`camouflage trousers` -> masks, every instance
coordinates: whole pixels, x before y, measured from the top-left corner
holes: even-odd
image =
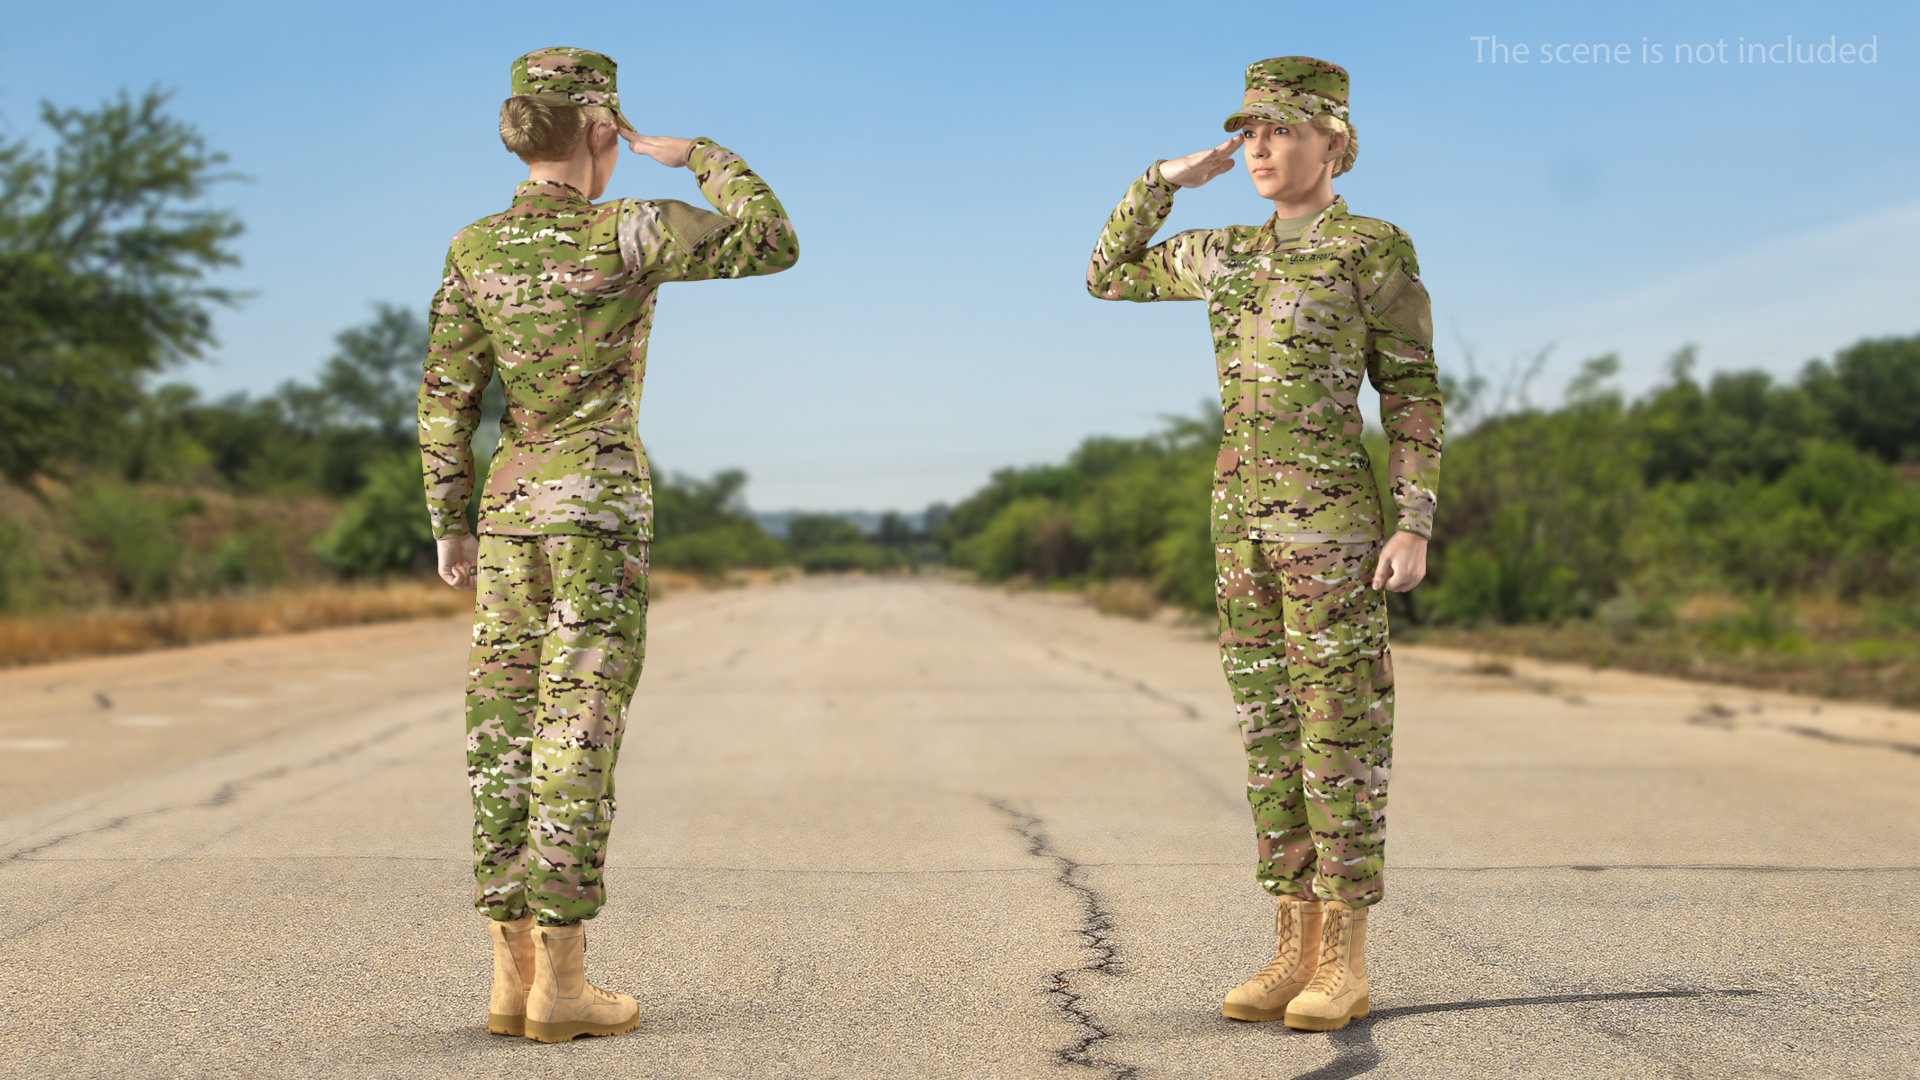
[[[1379,544],[1251,542],[1216,546],[1217,590],[1223,664],[1235,701],[1248,758],[1249,790],[1258,843],[1257,881],[1277,896],[1335,898],[1356,906],[1372,905],[1383,897],[1385,811],[1391,760],[1393,681],[1384,593],[1367,587],[1379,550]]]
[[[479,544],[476,614],[466,706],[468,772],[474,807],[475,906],[498,921],[519,918],[531,907],[542,924],[559,925],[592,918],[604,904],[604,855],[615,811],[614,773],[626,711],[643,664],[648,546],[642,541],[589,536],[481,536]]]

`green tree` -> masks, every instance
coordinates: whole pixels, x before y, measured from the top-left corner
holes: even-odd
[[[153,89],[135,99],[123,93],[94,110],[62,109],[43,103],[40,117],[54,138],[51,152],[22,139],[0,144],[0,473],[21,483],[64,458],[92,458],[102,438],[138,400],[143,377],[196,355],[213,341],[209,305],[233,302],[235,294],[207,283],[209,272],[238,261],[228,246],[242,226],[228,211],[198,205],[210,186],[232,175],[219,170],[226,157],[208,150],[197,131],[163,112],[168,95]]]
[[[906,549],[913,541],[915,532],[904,517],[895,511],[887,511],[882,515],[876,531],[875,541],[883,547],[898,549]]]
[[[1693,350],[1683,349],[1672,360],[1672,381],[1633,406],[1630,419],[1648,483],[1687,481],[1703,475],[1725,480],[1750,474],[1775,479],[1798,462],[1809,440],[1825,437],[1831,432],[1830,414],[1802,387],[1776,385],[1767,373],[1754,371],[1715,374],[1704,388],[1692,379]]]
[[[336,337],[338,350],[327,362],[317,389],[334,425],[369,428],[387,442],[402,444],[411,441],[424,360],[428,349],[428,329],[424,320],[409,308],[381,302],[369,323],[345,330]]]
[[[1862,341],[1838,353],[1832,366],[1812,363],[1802,377],[1802,385],[1832,416],[1837,428],[1856,446],[1891,462],[1920,461],[1920,334],[1913,337]]]

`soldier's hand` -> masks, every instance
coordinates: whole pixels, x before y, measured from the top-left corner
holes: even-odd
[[[1182,188],[1196,188],[1233,169],[1234,163],[1232,156],[1244,140],[1244,135],[1236,134],[1225,142],[1213,148],[1161,163],[1160,170],[1162,178]]]
[[[651,157],[661,164],[670,168],[684,167],[688,164],[692,140],[660,136],[647,136],[624,129],[620,135],[629,144],[631,151]]]
[[[440,539],[436,542],[438,573],[442,580],[454,588],[470,591],[474,589],[478,548],[477,538],[470,534]]]
[[[1383,588],[1397,592],[1408,592],[1423,580],[1426,570],[1427,540],[1410,532],[1396,531],[1383,547],[1370,586],[1373,590]]]

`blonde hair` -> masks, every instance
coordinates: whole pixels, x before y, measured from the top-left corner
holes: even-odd
[[[1352,124],[1327,113],[1321,113],[1313,116],[1310,121],[1312,128],[1324,135],[1345,135],[1346,142],[1332,174],[1335,178],[1351,170],[1357,156],[1357,134]]]
[[[593,124],[618,124],[613,111],[605,106],[548,105],[527,95],[516,95],[505,100],[500,113],[499,131],[503,144],[526,163],[564,161],[569,159],[589,126]]]

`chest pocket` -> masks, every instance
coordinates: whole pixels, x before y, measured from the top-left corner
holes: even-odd
[[[1322,348],[1337,347],[1338,340],[1351,334],[1361,323],[1354,285],[1345,263],[1335,251],[1275,258],[1272,276],[1277,287],[1274,291],[1276,306],[1284,304],[1285,311],[1275,310],[1274,315],[1282,317],[1291,316],[1288,336],[1301,344]]]

